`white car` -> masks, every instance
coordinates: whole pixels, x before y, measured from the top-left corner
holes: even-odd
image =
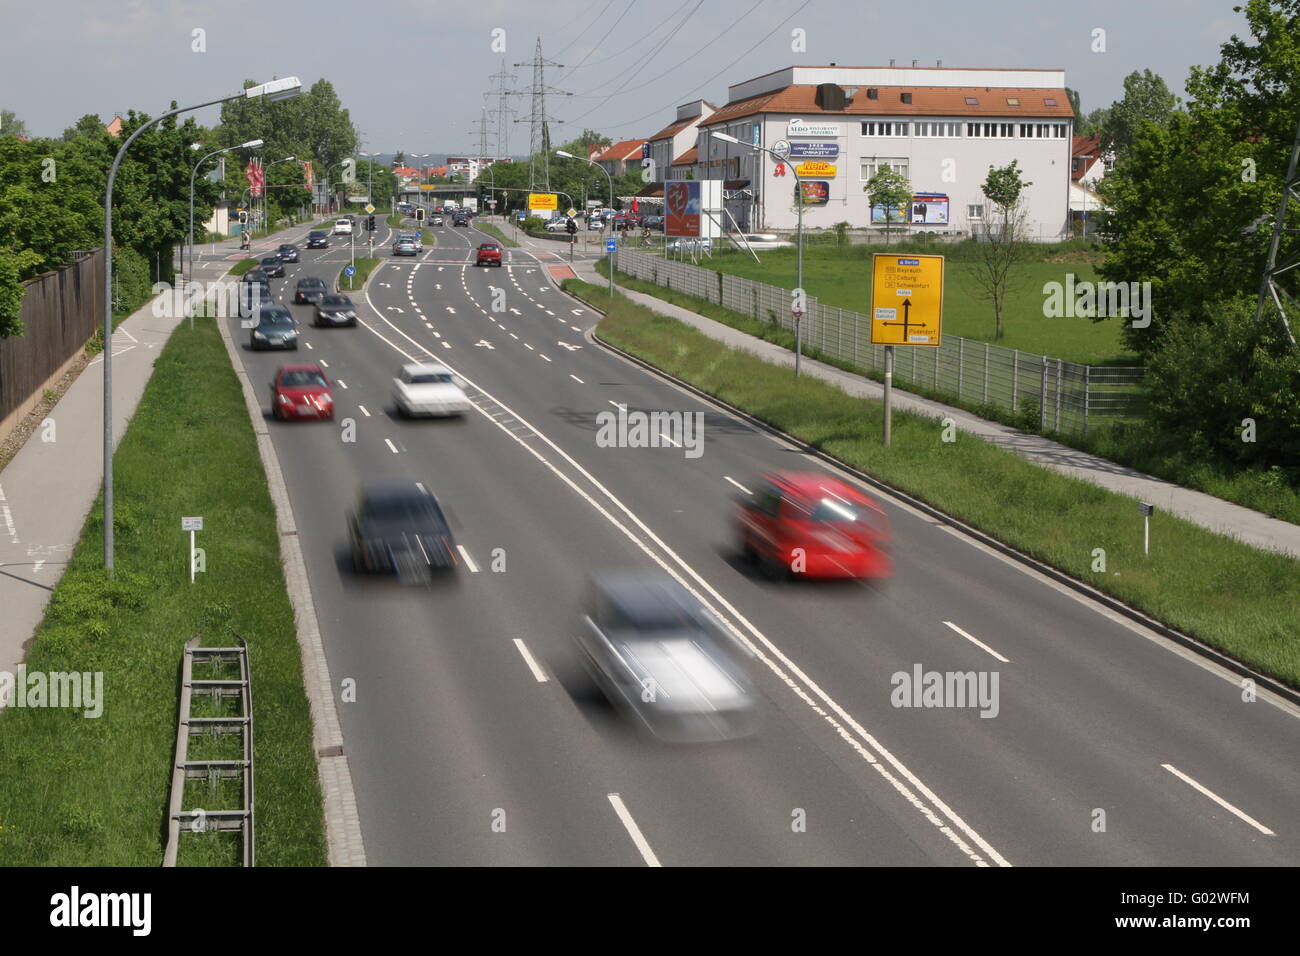
[[[399,414],[403,416],[449,416],[462,415],[470,411],[470,402],[463,389],[466,382],[441,363],[418,363],[403,366],[399,375],[394,381],[394,403]]]
[[[346,219],[338,219],[333,226],[333,234],[338,235],[351,235],[353,231],[352,221]]]
[[[567,219],[562,217],[556,217],[546,222],[545,226],[546,232],[561,232],[567,230]]]
[[[400,232],[397,237],[397,241],[408,240],[416,245],[418,253],[424,253],[424,247],[421,239],[418,233],[412,232]]]
[[[764,250],[795,247],[793,243],[776,234],[769,233],[765,234],[728,234],[730,238],[741,248],[748,247],[755,250]]]
[[[682,250],[687,252],[707,250],[711,250],[712,246],[711,239],[707,237],[701,238],[682,238],[670,239],[666,244],[665,249],[670,252]]]

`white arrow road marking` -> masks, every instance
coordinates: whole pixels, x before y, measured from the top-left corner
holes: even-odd
[[[584,309],[572,309],[571,312],[574,315],[580,315],[584,314]]]
[[[557,344],[566,349],[570,351],[574,351],[578,350],[583,347],[570,344],[562,341],[558,341]]]
[[[39,573],[45,563],[45,559],[41,559],[34,562],[33,573]]]
[[[404,311],[401,307],[389,306],[387,308],[388,311],[395,311],[399,313],[403,313]]]
[[[383,287],[390,288],[392,288],[390,284],[386,282],[382,282],[378,284]]]
[[[515,308],[511,307],[509,311],[514,314],[519,315],[521,314],[519,310]]]
[[[446,306],[446,310],[450,313],[455,314],[456,311],[454,307],[448,306]]]
[[[494,346],[486,340],[480,340],[474,345],[477,347],[486,348],[490,350],[494,350]]]

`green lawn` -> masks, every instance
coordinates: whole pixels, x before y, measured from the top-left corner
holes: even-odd
[[[495,238],[507,247],[518,247],[519,243],[505,235],[503,231],[494,224],[483,222],[475,223],[475,228]]]
[[[341,292],[352,292],[361,288],[369,275],[380,262],[379,258],[356,258],[355,263],[355,274],[350,278],[344,274],[345,266],[339,271],[338,287]]]
[[[1120,341],[1121,324],[1118,320],[1095,323],[1083,318],[1048,318],[1043,315],[1043,284],[1050,281],[1065,282],[1065,274],[1072,271],[1077,282],[1098,279],[1088,253],[1058,255],[1056,246],[1037,250],[1041,257],[1066,261],[1034,261],[1019,267],[1004,318],[1004,338],[995,341],[992,307],[982,296],[971,272],[967,249],[934,244],[924,251],[946,255],[943,332],[1083,364],[1139,365],[1137,357],[1126,352]],[[804,288],[821,302],[867,314],[870,307],[871,253],[887,251],[883,245],[850,246],[842,250],[825,243],[804,248]],[[796,252],[792,249],[759,251],[760,263],[744,252],[721,250],[701,266],[792,290],[797,284]]]
[[[142,400],[115,455],[115,578],[108,580],[102,568],[102,502],[97,502],[50,602],[26,661],[28,671],[103,672],[103,716],[91,719],[72,709],[5,709],[0,722],[0,866],[159,866],[162,860],[179,696],[178,682],[184,643],[197,633],[207,646],[229,646],[236,631],[249,641],[254,715],[257,862],[262,865],[325,865],[326,855],[322,805],[295,626],[281,570],[276,522],[242,393],[212,319],[179,325],[160,355]],[[239,861],[232,835],[185,833],[180,858],[181,865],[233,865]],[[205,517],[196,545],[205,549],[207,570],[191,585],[188,578],[188,536],[180,531],[181,516]],[[221,809],[230,792],[209,793],[204,782],[189,785],[186,808]]]
[[[802,377],[710,339],[674,319],[658,315],[617,293],[611,301],[605,288],[567,279],[563,286],[609,312],[596,330],[601,338],[857,468],[928,503],[1291,686],[1300,687],[1300,561],[1255,549],[1163,513],[1152,519],[1152,554],[1142,555],[1142,527],[1131,499],[1030,464],[1012,453],[959,432],[956,442],[943,443],[939,425],[931,418],[894,411],[892,446],[881,442],[881,402],[852,397],[817,378]],[[1105,549],[1106,572],[1092,571],[1096,548]]]

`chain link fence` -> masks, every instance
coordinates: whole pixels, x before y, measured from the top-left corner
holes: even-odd
[[[1040,431],[1088,433],[1089,425],[1103,419],[1140,416],[1145,403],[1143,367],[1089,366],[946,334],[940,347],[896,347],[894,381],[902,387],[910,385],[969,404],[989,406],[1029,423],[1036,420]],[[621,248],[617,254],[617,269],[636,278],[710,302],[793,332],[792,297],[790,290],[641,252]],[[804,346],[844,364],[868,371],[884,372],[885,346],[871,344],[869,316],[821,303],[809,295],[801,328]]]

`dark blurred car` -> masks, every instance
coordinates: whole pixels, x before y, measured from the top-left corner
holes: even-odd
[[[467,213],[459,212],[453,217],[453,227],[460,226],[468,227],[470,222],[470,217]]]
[[[274,298],[270,288],[269,281],[260,270],[251,270],[241,278],[239,286],[239,297],[240,315],[244,318],[249,318],[257,314],[258,309],[265,305],[274,304]]]
[[[314,322],[315,326],[348,326],[355,327],[357,323],[356,309],[350,298],[344,295],[330,293],[322,296],[317,304]]]
[[[498,266],[499,268],[502,264],[502,248],[497,242],[485,242],[480,244],[477,250],[475,266],[481,266],[485,264]]]
[[[428,579],[434,570],[451,571],[458,565],[454,539],[447,521],[434,495],[413,484],[386,484],[363,488],[356,509],[347,516],[353,567],[359,572],[394,572],[404,582],[416,582]]]
[[[250,345],[252,349],[272,348],[298,350],[298,326],[287,307],[279,305],[268,305],[260,308],[250,335]]]
[[[619,213],[612,218],[612,227],[614,231],[625,231],[634,227],[634,220],[630,215]]]
[[[585,668],[613,705],[646,732],[664,741],[697,742],[732,739],[756,732],[760,716],[759,699],[748,674],[749,651],[728,633],[723,623],[673,578],[660,573],[619,572],[599,574],[593,579],[590,604],[576,638]]]
[[[294,304],[309,303],[315,303],[328,293],[328,288],[323,279],[312,277],[306,277],[298,280],[295,291]]]
[[[657,215],[647,215],[642,220],[641,225],[642,229],[662,231],[664,227],[664,217]]]
[[[408,255],[413,257],[417,255],[419,250],[415,240],[408,238],[401,238],[396,241],[392,248],[392,256],[399,256]]]
[[[285,274],[283,264],[278,255],[261,258],[259,265],[260,270],[267,276],[273,278],[282,278]]]
[[[318,230],[314,230],[309,233],[306,244],[308,249],[328,248],[329,244],[329,237],[328,233]]]
[[[298,247],[292,244],[283,244],[278,247],[277,253],[282,263],[296,263],[300,261],[300,253]]]
[[[272,415],[281,420],[318,419],[334,419],[334,406],[329,383],[322,369],[317,365],[293,365],[279,367],[271,384]]]
[[[887,549],[891,534],[888,518],[874,501],[857,489],[825,473],[788,473],[764,474],[752,487],[752,494],[738,496],[735,526],[741,551],[771,576],[789,575],[831,578],[887,578],[893,575],[893,563]]]

